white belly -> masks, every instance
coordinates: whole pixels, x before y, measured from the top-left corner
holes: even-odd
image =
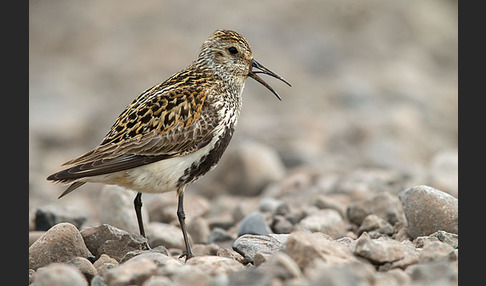
[[[87,182],[95,182],[118,185],[137,192],[156,193],[162,193],[172,191],[177,191],[179,179],[184,175],[184,171],[190,167],[193,163],[203,156],[209,153],[217,140],[216,136],[208,145],[193,153],[183,156],[159,161],[131,169],[108,174],[90,177],[85,178]]]

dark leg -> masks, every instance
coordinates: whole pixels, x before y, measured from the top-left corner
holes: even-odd
[[[142,205],[142,201],[141,199],[142,193],[140,192],[139,191],[136,197],[135,196],[134,204],[135,210],[137,217],[139,228],[140,234],[145,238],[146,238],[143,224],[142,217],[141,209]]]
[[[193,255],[189,242],[188,237],[186,230],[185,223],[185,215],[183,207],[183,193],[181,193],[178,197],[178,205],[177,214],[183,235],[186,248],[186,252],[182,254],[179,258],[186,256],[186,261],[191,258],[194,257],[194,253]]]

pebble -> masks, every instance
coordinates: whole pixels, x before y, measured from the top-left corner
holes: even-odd
[[[101,255],[93,264],[93,265],[97,271],[97,272],[100,276],[104,276],[106,272],[110,269],[118,266],[119,265],[118,261],[110,257],[106,254],[101,254]]]
[[[389,193],[378,193],[370,198],[362,201],[357,202],[351,205],[347,209],[347,217],[349,221],[357,225],[361,225],[364,219],[370,214],[374,214],[382,218],[388,222],[393,225],[398,222],[405,223],[406,220],[400,202],[397,197],[392,195]]]
[[[129,251],[147,249],[146,239],[138,235],[132,234],[125,231],[106,224],[102,224],[95,227],[90,227],[82,230],[81,234],[89,250],[98,258],[104,253],[118,261]]]
[[[98,275],[98,271],[90,261],[83,257],[75,257],[67,262],[67,264],[75,266],[85,277],[87,281],[91,281],[92,278],[96,275]]]
[[[259,268],[264,272],[272,276],[282,280],[286,280],[299,278],[303,275],[298,265],[289,255],[282,251],[279,251],[272,255],[262,263],[261,262]]]
[[[172,248],[185,249],[185,246],[181,229],[176,226],[164,223],[156,222],[150,222],[146,227],[147,236],[149,243],[150,247],[156,247],[161,245],[167,248]]]
[[[335,210],[344,218],[346,215],[346,206],[341,202],[340,201],[329,196],[324,195],[320,195],[315,198],[314,205],[320,209],[331,209]]]
[[[190,265],[197,266],[197,268],[210,275],[225,274],[229,274],[244,269],[244,266],[239,262],[233,259],[227,257],[217,256],[197,256],[187,261],[185,265]]]
[[[368,259],[371,263],[376,265],[380,265],[397,261],[404,258],[406,254],[402,247],[401,243],[393,239],[385,238],[372,239],[367,235],[363,235],[357,240],[354,253],[359,256]]]
[[[406,217],[408,232],[412,238],[429,235],[440,230],[458,235],[458,200],[454,197],[444,192],[425,185],[420,185],[415,187],[409,188],[403,191],[398,195]]]
[[[106,283],[111,286],[134,285],[140,285],[152,275],[156,273],[157,265],[151,259],[145,258],[138,259],[131,259],[117,267],[108,270],[104,276]]]
[[[437,261],[444,260],[457,260],[453,247],[446,243],[439,241],[435,241],[429,243],[424,246],[419,258],[421,262]]]
[[[330,238],[329,236],[319,232],[311,233],[300,231],[294,231],[288,235],[287,242],[286,241],[285,251],[299,266],[302,270],[312,263],[315,259],[322,260],[331,265],[337,265],[357,261],[350,248]]]
[[[194,243],[207,243],[211,231],[209,227],[209,225],[206,219],[200,216],[199,216],[189,221],[188,225],[187,223],[187,231],[189,235]]]
[[[289,235],[287,234],[277,234],[259,235],[255,235],[245,234],[234,241],[233,246],[232,244],[233,249],[245,257],[248,261],[253,262],[254,257],[256,253],[271,254],[283,249]]]
[[[338,211],[331,209],[323,209],[315,212],[306,217],[300,221],[296,228],[297,230],[301,230],[313,232],[319,232],[324,233],[330,236],[335,239],[343,236],[347,233],[346,225]]]
[[[100,217],[99,219],[101,224],[107,224],[131,233],[139,234],[139,228],[133,202],[137,193],[115,185],[106,185],[102,188],[99,200],[100,211],[99,213]],[[144,225],[147,225],[149,221],[149,214],[146,207],[141,208]]]
[[[29,248],[29,269],[37,270],[40,267],[42,267],[54,262],[66,262],[76,257],[83,257],[89,259],[94,259],[93,255],[87,247],[78,229],[72,223],[61,223],[52,227],[43,235],[34,242]]]
[[[41,268],[35,273],[33,277],[33,281],[32,286],[88,286],[88,282],[78,268],[74,266],[63,263],[53,263],[45,267]]]
[[[387,221],[380,217],[374,214],[369,214],[371,215],[366,216],[359,228],[358,227],[357,233],[358,237],[360,235],[364,232],[368,232],[372,231],[387,235],[391,235],[394,233],[393,226],[388,223]]]
[[[241,222],[238,228],[238,234],[237,232],[238,237],[245,234],[264,235],[271,234],[272,232],[265,219],[261,213],[257,211],[247,215]]]

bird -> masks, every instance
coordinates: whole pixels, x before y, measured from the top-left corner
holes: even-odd
[[[100,183],[124,187],[137,193],[133,202],[141,236],[146,237],[141,213],[142,201],[142,193],[162,193],[175,191],[178,197],[177,214],[185,245],[185,250],[180,257],[187,260],[194,257],[189,241],[186,229],[183,203],[185,187],[199,178],[215,167],[222,156],[232,137],[239,117],[242,104],[242,94],[246,79],[250,77],[266,87],[281,101],[280,95],[257,74],[265,74],[275,78],[291,87],[290,83],[255,60],[249,43],[242,35],[232,30],[218,29],[204,41],[196,58],[188,67],[174,74],[164,81],[147,89],[134,99],[118,117],[100,144],[90,151],[63,164],[61,170],[47,177],[47,180],[57,183],[70,184],[66,190],[60,195],[59,199],[86,183]]]

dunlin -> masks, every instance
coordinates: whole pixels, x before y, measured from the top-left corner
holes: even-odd
[[[52,181],[72,184],[60,195],[59,199],[87,182],[94,182],[118,185],[137,192],[134,203],[141,236],[145,236],[141,212],[142,202],[141,197],[142,193],[162,193],[177,190],[178,200],[177,214],[184,239],[186,249],[184,255],[188,259],[194,256],[187,236],[183,203],[185,186],[196,180],[216,166],[231,139],[238,120],[242,102],[242,93],[246,79],[250,77],[256,80],[267,88],[280,100],[279,94],[256,74],[260,73],[270,75],[290,85],[287,81],[254,60],[250,46],[245,38],[236,32],[228,30],[217,30],[203,44],[199,54],[190,66],[172,76],[163,82],[144,91],[122,112],[100,144],[92,150],[63,164],[65,168],[51,175],[47,179]]]

